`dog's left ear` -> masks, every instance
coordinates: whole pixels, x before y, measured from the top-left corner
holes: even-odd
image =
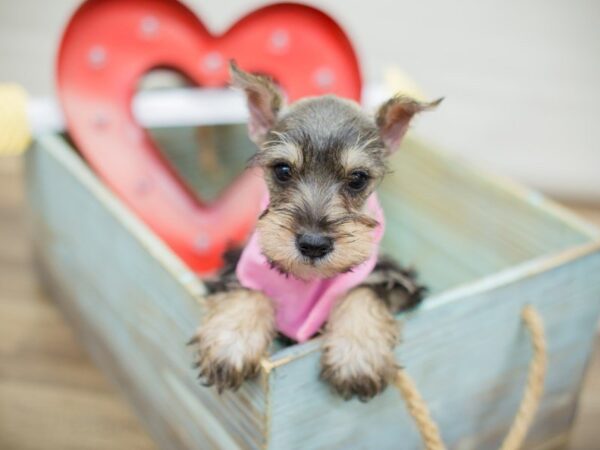
[[[277,85],[269,78],[265,76],[252,74],[242,71],[234,61],[230,61],[230,73],[232,86],[236,87],[243,90],[246,96],[250,116],[248,124],[249,136],[255,143],[260,144],[264,139],[266,135],[276,122],[278,114],[283,105],[283,96]]]
[[[381,138],[386,148],[388,155],[397,150],[407,130],[414,115],[423,111],[429,110],[434,108],[442,102],[443,98],[440,98],[432,102],[420,102],[406,96],[398,95],[385,102],[379,109],[375,118]]]

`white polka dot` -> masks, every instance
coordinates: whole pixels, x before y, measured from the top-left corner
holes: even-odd
[[[95,45],[89,50],[88,55],[88,60],[91,66],[95,68],[100,68],[104,66],[106,62],[107,55],[106,51],[104,47],[99,45]]]
[[[200,251],[206,251],[209,247],[211,243],[210,239],[207,235],[203,234],[197,236],[194,245],[195,248]]]
[[[314,83],[321,89],[326,89],[330,88],[334,85],[335,79],[335,75],[332,69],[328,67],[321,67],[314,71],[312,79],[313,78]]]
[[[290,42],[290,38],[289,34],[286,30],[282,29],[277,29],[271,34],[270,39],[269,46],[270,50],[274,53],[282,53],[286,52],[289,48]]]
[[[223,64],[223,57],[218,51],[214,51],[207,54],[204,58],[203,63],[203,67],[207,70],[213,72],[220,69]]]
[[[146,16],[141,19],[140,25],[140,30],[144,36],[149,37],[155,36],[158,32],[160,24],[157,18],[153,16]]]
[[[105,129],[110,123],[110,121],[108,115],[103,111],[96,111],[93,116],[92,121],[93,126],[98,129]]]

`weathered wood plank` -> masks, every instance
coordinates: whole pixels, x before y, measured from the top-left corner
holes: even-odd
[[[575,409],[578,389],[589,354],[600,304],[599,251],[597,232],[537,195],[490,181],[413,143],[405,148],[396,173],[381,192],[388,211],[388,240],[384,248],[406,262],[416,262],[425,279],[433,288],[433,294],[419,310],[403,317],[405,344],[399,346],[397,357],[418,383],[451,448],[496,448],[512,419],[522,391],[530,350],[518,313],[525,303],[533,303],[544,316],[549,336],[550,364],[546,396],[528,442],[529,449],[564,444]],[[318,378],[318,340],[276,351],[271,357],[273,368],[265,379],[246,384],[238,393],[221,395],[197,386],[189,365],[191,357],[183,344],[200,319],[203,288],[187,268],[98,182],[89,170],[58,137],[46,137],[28,158],[32,213],[39,259],[65,310],[78,327],[93,355],[128,395],[162,447],[169,448],[398,448],[420,448],[419,438],[398,394],[392,390],[368,404],[341,401]]]
[[[592,344],[600,306],[600,279],[592,276],[600,271],[600,254],[594,253],[573,262],[527,278],[409,314],[403,317],[403,343],[397,348],[397,358],[416,382],[437,421],[450,448],[495,449],[507,430],[521,397],[531,351],[526,332],[520,321],[520,310],[524,304],[534,304],[544,317],[550,354],[546,391],[541,408],[528,441],[528,448],[534,448],[569,431],[576,404],[578,391]],[[319,373],[318,352],[314,348],[303,356],[279,365],[272,373],[271,449],[324,448],[364,448],[393,449],[420,449],[420,439],[398,393],[389,388],[384,395],[366,404],[357,401],[345,402],[329,392],[326,386],[314,382]]]
[[[412,140],[408,140],[392,160],[392,172],[383,183],[381,190],[382,203],[386,211],[387,225],[384,248],[403,261],[418,268],[427,284],[436,292],[486,276],[532,258],[550,254],[587,241],[593,235],[598,236],[596,231],[585,225],[539,194],[464,166]]]
[[[28,156],[28,175],[36,242],[40,263],[55,286],[56,297],[77,327],[92,355],[137,407],[150,431],[164,448],[191,448],[195,445],[205,448],[257,447],[261,445],[263,392],[260,383],[249,383],[237,392],[218,396],[214,390],[199,387],[191,367],[192,356],[185,345],[200,319],[202,286],[175,256],[105,190],[73,152],[63,147],[58,139],[51,137],[44,141],[44,149],[33,150]]]

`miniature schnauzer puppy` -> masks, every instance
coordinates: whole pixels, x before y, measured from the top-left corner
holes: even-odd
[[[328,278],[350,271],[373,254],[372,230],[378,222],[366,212],[366,202],[386,173],[386,160],[398,147],[414,115],[437,106],[440,102],[423,103],[401,96],[391,98],[381,106],[374,117],[367,115],[355,102],[330,95],[302,99],[285,108],[281,91],[269,78],[244,72],[231,62],[232,84],[245,92],[250,113],[249,136],[260,148],[249,164],[262,168],[269,193],[269,205],[259,218],[257,228],[262,253],[276,270],[299,279]],[[381,257],[365,281],[337,300],[322,333],[321,377],[346,399],[355,396],[365,401],[381,392],[398,371],[393,352],[399,338],[399,332],[394,313],[413,306],[420,301],[424,289],[417,284],[411,271],[402,269],[392,261]],[[273,301],[261,292],[244,288],[236,277],[235,268],[236,258],[231,256],[229,265],[217,281],[208,285],[212,292],[207,298],[207,311],[192,343],[197,344],[198,358],[196,365],[206,385],[215,385],[220,390],[238,388],[243,381],[258,374],[261,360],[266,355],[276,334],[275,307]]]

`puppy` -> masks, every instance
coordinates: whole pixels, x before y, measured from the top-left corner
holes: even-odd
[[[322,330],[322,377],[343,397],[367,400],[381,392],[394,376],[397,369],[393,351],[400,335],[393,313],[419,303],[423,292],[411,271],[404,270],[391,261],[377,256],[377,244],[382,232],[382,219],[374,191],[386,173],[386,159],[399,145],[414,115],[437,106],[440,102],[423,103],[401,96],[393,97],[380,107],[374,118],[364,113],[356,103],[331,95],[303,99],[285,107],[281,91],[269,78],[244,72],[231,62],[232,84],[245,92],[249,110],[249,136],[260,148],[249,164],[261,167],[270,194],[254,234],[242,255],[229,255],[229,263],[217,281],[207,284],[212,293],[207,298],[208,307],[202,323],[191,342],[197,345],[198,357],[196,365],[206,385],[216,385],[219,391],[238,388],[243,381],[256,375],[277,331],[299,342]],[[319,297],[308,298],[309,310],[300,312],[302,299],[313,294]]]

